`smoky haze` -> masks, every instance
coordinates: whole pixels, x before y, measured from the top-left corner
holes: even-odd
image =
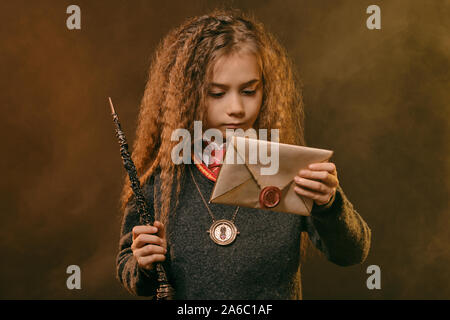
[[[25,299],[124,299],[133,298],[115,280],[115,257],[117,253],[121,218],[119,199],[124,173],[107,100],[111,95],[130,145],[133,141],[139,105],[144,89],[150,59],[159,41],[174,27],[190,16],[203,14],[223,3],[252,12],[286,47],[302,79],[306,112],[305,132],[308,146],[334,150],[333,162],[337,165],[339,181],[347,196],[372,229],[372,244],[369,256],[363,264],[344,268],[332,264],[317,254],[310,255],[302,270],[304,299],[450,299],[450,249],[449,184],[449,66],[450,40],[448,36],[450,3],[442,1],[273,1],[264,1],[178,1],[76,1],[81,10],[81,30],[68,30],[66,25],[68,1],[14,1],[0,4],[0,68],[2,72],[0,102],[2,108],[1,125],[2,143],[1,226],[0,299]],[[374,3],[381,7],[381,30],[368,30],[366,8]],[[81,268],[81,290],[68,290],[66,268],[73,263]],[[381,270],[381,290],[368,290],[366,268],[377,264]]]

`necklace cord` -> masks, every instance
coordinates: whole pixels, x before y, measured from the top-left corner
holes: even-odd
[[[189,167],[190,173],[194,183],[201,197],[203,202],[207,209],[214,223],[216,221],[214,216],[205,199],[195,179],[190,165]],[[239,207],[238,205],[231,220],[233,224],[234,223],[237,213],[239,209]]]

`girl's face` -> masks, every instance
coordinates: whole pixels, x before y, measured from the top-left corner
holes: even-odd
[[[209,84],[208,94],[206,102],[207,112],[207,120],[206,129],[213,128],[221,130],[225,138],[226,128],[233,129],[242,128],[244,131],[252,127],[258,116],[262,101],[263,90],[262,86],[261,71],[254,54],[243,52],[239,52],[227,56],[223,56],[219,58],[214,66],[213,71],[212,80]]]

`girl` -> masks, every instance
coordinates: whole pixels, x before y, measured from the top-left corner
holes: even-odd
[[[169,34],[159,46],[150,68],[148,81],[141,104],[133,157],[147,201],[155,211],[156,220],[153,227],[140,225],[129,181],[125,180],[122,199],[123,220],[117,264],[117,279],[131,292],[138,295],[154,296],[157,287],[155,262],[162,262],[178,299],[301,299],[300,262],[305,253],[308,235],[311,242],[331,261],[342,266],[363,263],[370,248],[370,229],[346,197],[338,182],[336,166],[332,163],[317,163],[299,172],[295,178],[297,195],[314,199],[311,215],[307,217],[286,213],[277,213],[265,210],[206,203],[211,194],[217,174],[216,159],[206,159],[204,163],[175,165],[170,154],[178,141],[171,141],[172,132],[178,128],[188,129],[193,137],[194,121],[202,121],[203,129],[214,128],[226,133],[226,129],[273,129],[279,129],[279,142],[288,144],[305,145],[303,130],[303,107],[301,90],[297,87],[292,65],[285,51],[273,36],[266,32],[261,24],[238,11],[217,10],[210,14],[190,19]],[[231,220],[240,232],[231,244],[224,247],[213,242],[207,232],[213,221],[221,219]]]

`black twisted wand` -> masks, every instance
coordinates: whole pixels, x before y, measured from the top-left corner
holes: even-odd
[[[143,225],[153,225],[155,219],[154,215],[154,211],[150,209],[145,200],[135,166],[130,155],[126,138],[124,132],[122,131],[118,116],[112,104],[111,97],[109,100],[117,137],[120,147],[120,151],[124,166],[128,174],[132,189],[134,193],[135,197],[137,210],[140,218],[140,223]],[[169,283],[165,272],[161,263],[156,263],[155,265],[158,276],[159,287],[157,289],[156,300],[172,300],[174,295],[174,290]]]

